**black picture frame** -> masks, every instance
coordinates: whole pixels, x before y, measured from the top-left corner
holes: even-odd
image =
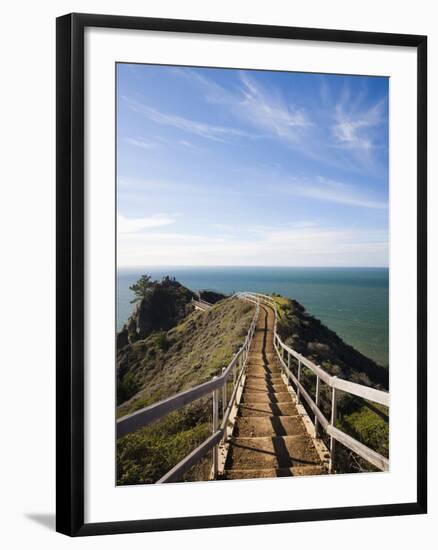
[[[427,340],[427,246],[426,170],[427,164],[427,36],[244,24],[73,13],[57,18],[57,102],[56,106],[57,126],[57,335],[57,419],[56,530],[70,536],[77,536],[234,526],[415,514],[422,514],[427,512]],[[99,27],[253,37],[264,37],[298,40],[413,47],[417,53],[417,217],[418,221],[417,264],[418,285],[417,342],[417,423],[417,501],[407,503],[320,509],[170,518],[98,523],[84,523],[84,246],[84,31],[86,27]]]

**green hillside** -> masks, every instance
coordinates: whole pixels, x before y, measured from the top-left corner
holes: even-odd
[[[136,340],[120,348],[117,357],[118,416],[126,415],[155,402],[210,379],[228,365],[233,355],[243,343],[254,313],[254,307],[250,304],[234,299],[222,299],[206,312],[195,311],[188,301],[183,307],[189,311],[182,320],[169,330],[154,330],[146,338]],[[207,398],[191,404],[183,411],[175,412],[150,426],[119,440],[117,447],[117,479],[119,484],[151,483],[156,481],[211,433],[211,401]],[[205,461],[205,472],[203,465],[191,474],[197,477],[206,477],[209,463]],[[159,293],[163,296],[163,287],[158,284]],[[166,303],[168,299],[168,293],[164,292]]]
[[[254,313],[254,306],[241,300],[230,298],[214,293],[215,305],[206,312],[196,311],[192,302],[198,296],[174,280],[167,277],[160,282],[146,281],[139,292],[139,299],[132,315],[117,337],[117,417],[123,416],[210,379],[220,373],[243,343]],[[204,398],[146,427],[119,440],[117,444],[117,484],[139,484],[155,482],[198,445],[211,433],[211,398]],[[298,302],[275,295],[279,320],[278,330],[283,341],[330,373],[351,381],[381,389],[388,389],[388,371],[347,344],[335,333],[307,312]],[[338,408],[338,427],[382,454],[388,455],[388,411],[384,408],[341,393]],[[337,463],[339,472],[369,471],[372,467],[337,444]],[[211,457],[207,457],[184,478],[187,479],[207,479],[211,465]],[[307,368],[302,369],[302,381],[309,393],[314,396],[316,378]],[[330,419],[330,390],[322,385],[321,406]],[[206,300],[207,293],[199,294]]]
[[[296,301],[279,296],[275,296],[278,318],[278,331],[283,342],[321,367],[330,374],[357,383],[383,390],[388,390],[389,376],[388,369],[379,365],[346,343],[334,332],[308,313],[303,306]],[[338,403],[338,416],[337,427],[383,455],[388,457],[389,447],[389,413],[386,408],[366,401],[360,398],[339,392]],[[374,468],[337,443],[337,467],[340,472],[370,471]],[[316,377],[308,368],[302,368],[302,383],[311,396],[315,396]],[[331,396],[330,388],[321,384],[321,405],[326,417],[330,420]]]

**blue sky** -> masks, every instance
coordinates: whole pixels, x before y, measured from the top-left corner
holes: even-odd
[[[260,71],[117,64],[117,169],[118,267],[174,265],[307,266],[388,266],[388,78]]]

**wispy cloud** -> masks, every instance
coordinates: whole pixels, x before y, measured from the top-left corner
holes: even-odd
[[[262,88],[258,83],[245,72],[240,72],[240,79],[243,85],[241,90],[242,98],[238,106],[242,115],[246,118],[248,122],[266,131],[275,136],[294,143],[299,139],[305,129],[312,125],[310,118],[304,108],[296,106],[286,102],[279,94],[270,93]]]
[[[291,180],[290,184],[282,186],[283,191],[290,193],[322,201],[327,201],[347,205],[366,208],[383,209],[387,209],[387,203],[360,193],[352,186],[344,183],[328,179],[319,175],[314,181],[308,180]]]
[[[320,201],[337,203],[348,206],[372,209],[387,209],[388,205],[386,201],[375,195],[358,190],[357,186],[327,178],[320,175],[312,177],[292,177],[287,174],[269,173],[250,175],[254,172],[250,171],[233,185],[233,179],[229,180],[226,188],[220,185],[207,185],[203,182],[193,181],[189,183],[177,180],[136,179],[123,177],[118,179],[118,188],[120,192],[144,193],[183,193],[187,195],[202,196],[223,196],[225,192],[234,196],[272,197],[276,193],[291,196],[303,197]]]
[[[193,144],[193,143],[186,140],[178,140],[178,144],[183,146],[184,147],[191,149],[199,149],[199,147]]]
[[[145,149],[149,150],[154,149],[159,145],[155,142],[142,138],[133,138],[127,137],[126,136],[125,141],[131,145]]]
[[[357,99],[353,101],[348,91],[343,93],[339,102],[337,103],[334,114],[334,122],[332,126],[332,130],[335,140],[335,144],[339,147],[358,151],[362,154],[371,154],[372,150],[377,146],[374,130],[382,125],[385,120],[385,114],[387,99],[385,98],[381,99],[373,105],[364,108]]]
[[[162,137],[158,137],[153,142],[153,140],[140,137],[131,137],[127,136],[122,139],[130,145],[148,150],[154,150],[159,149],[165,147],[183,147],[187,149],[198,150],[199,148],[198,146],[187,140],[181,139],[172,140]]]
[[[165,180],[155,179],[139,178],[119,177],[117,181],[117,187],[120,193],[130,193],[130,192],[139,194],[156,192],[163,193],[194,193],[198,194],[201,192],[209,193],[209,189],[205,185],[193,183],[187,183],[181,180]]]
[[[210,78],[202,75],[196,71],[189,69],[181,73],[188,77],[201,86],[204,92],[204,99],[210,103],[223,104],[230,109],[237,119],[264,132],[258,137],[276,137],[291,142],[296,143],[303,130],[312,125],[310,116],[303,107],[296,106],[286,101],[276,90],[266,90],[250,75],[249,71],[239,71],[239,84],[232,88],[226,89]]]
[[[256,266],[263,265],[310,266],[387,265],[387,244],[386,235],[380,232],[330,229],[316,225],[302,226],[298,225],[283,228],[273,227],[261,232],[244,237],[240,234],[212,236],[198,234],[164,233],[153,231],[146,233],[121,236],[119,246],[119,265],[124,266],[153,265],[164,265],[170,262],[175,265],[237,265]]]
[[[358,184],[354,177],[347,182],[328,178],[318,173],[312,176],[294,176],[278,166],[265,164],[254,167],[246,167],[240,171],[240,186],[247,181],[251,183],[245,190],[253,195],[264,196],[276,196],[276,194],[288,196],[305,197],[325,202],[331,202],[349,206],[376,209],[388,209],[388,202],[386,197],[376,193],[367,187]],[[279,201],[285,199],[280,197]]]
[[[140,218],[128,218],[119,213],[117,216],[117,228],[118,234],[128,234],[137,233],[147,229],[155,228],[169,225],[174,223],[175,220],[166,215],[160,214],[156,214],[152,216]]]
[[[178,115],[163,112],[134,100],[125,97],[125,99],[133,110],[144,115],[155,123],[173,127],[184,132],[194,134],[200,137],[219,142],[227,142],[241,138],[249,138],[253,137],[251,134],[241,129],[231,127],[219,126],[197,121]]]
[[[320,77],[319,90],[321,101],[313,110],[291,102],[276,88],[263,88],[251,71],[239,71],[239,84],[226,89],[214,80],[195,70],[188,69],[178,73],[190,79],[202,89],[207,102],[225,105],[236,119],[259,131],[258,137],[277,139],[287,146],[312,159],[340,167],[345,170],[369,169],[373,167],[374,156],[378,146],[377,132],[385,121],[387,104],[386,97],[371,105],[367,104],[367,96],[365,88],[354,96],[347,87],[340,92],[331,89],[328,82],[324,77]]]
[[[239,71],[239,80],[236,86],[226,89],[211,78],[206,77],[198,71],[190,69],[176,69],[176,74],[190,80],[202,88],[205,100],[209,103],[226,105],[234,115],[237,120],[263,132],[256,137],[271,137],[279,138],[287,142],[296,144],[305,129],[312,125],[310,116],[303,107],[296,106],[287,101],[278,93],[274,90],[266,90],[250,75],[249,71]],[[245,136],[255,137],[253,132],[245,132]]]
[[[201,86],[204,92],[204,97],[206,101],[213,104],[218,103],[234,102],[236,100],[236,96],[232,89],[227,89],[222,86],[212,79],[205,76],[195,69],[185,68],[175,68],[174,73]]]
[[[364,78],[242,71],[176,68],[161,80],[160,68],[143,69],[141,80],[131,77],[121,86],[119,140],[120,145],[117,188],[120,213],[118,224],[118,263],[123,266],[172,264],[177,265],[232,265],[365,266],[388,265],[387,227],[388,223],[387,168],[387,82]],[[166,92],[161,94],[159,86],[166,83]]]

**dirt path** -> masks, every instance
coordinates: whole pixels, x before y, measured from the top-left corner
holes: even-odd
[[[306,430],[304,424],[281,376],[279,365],[273,345],[273,336],[274,314],[271,308],[262,306],[250,350],[245,383],[225,465],[223,479],[240,479],[322,474],[326,472],[317,453],[311,437]]]

